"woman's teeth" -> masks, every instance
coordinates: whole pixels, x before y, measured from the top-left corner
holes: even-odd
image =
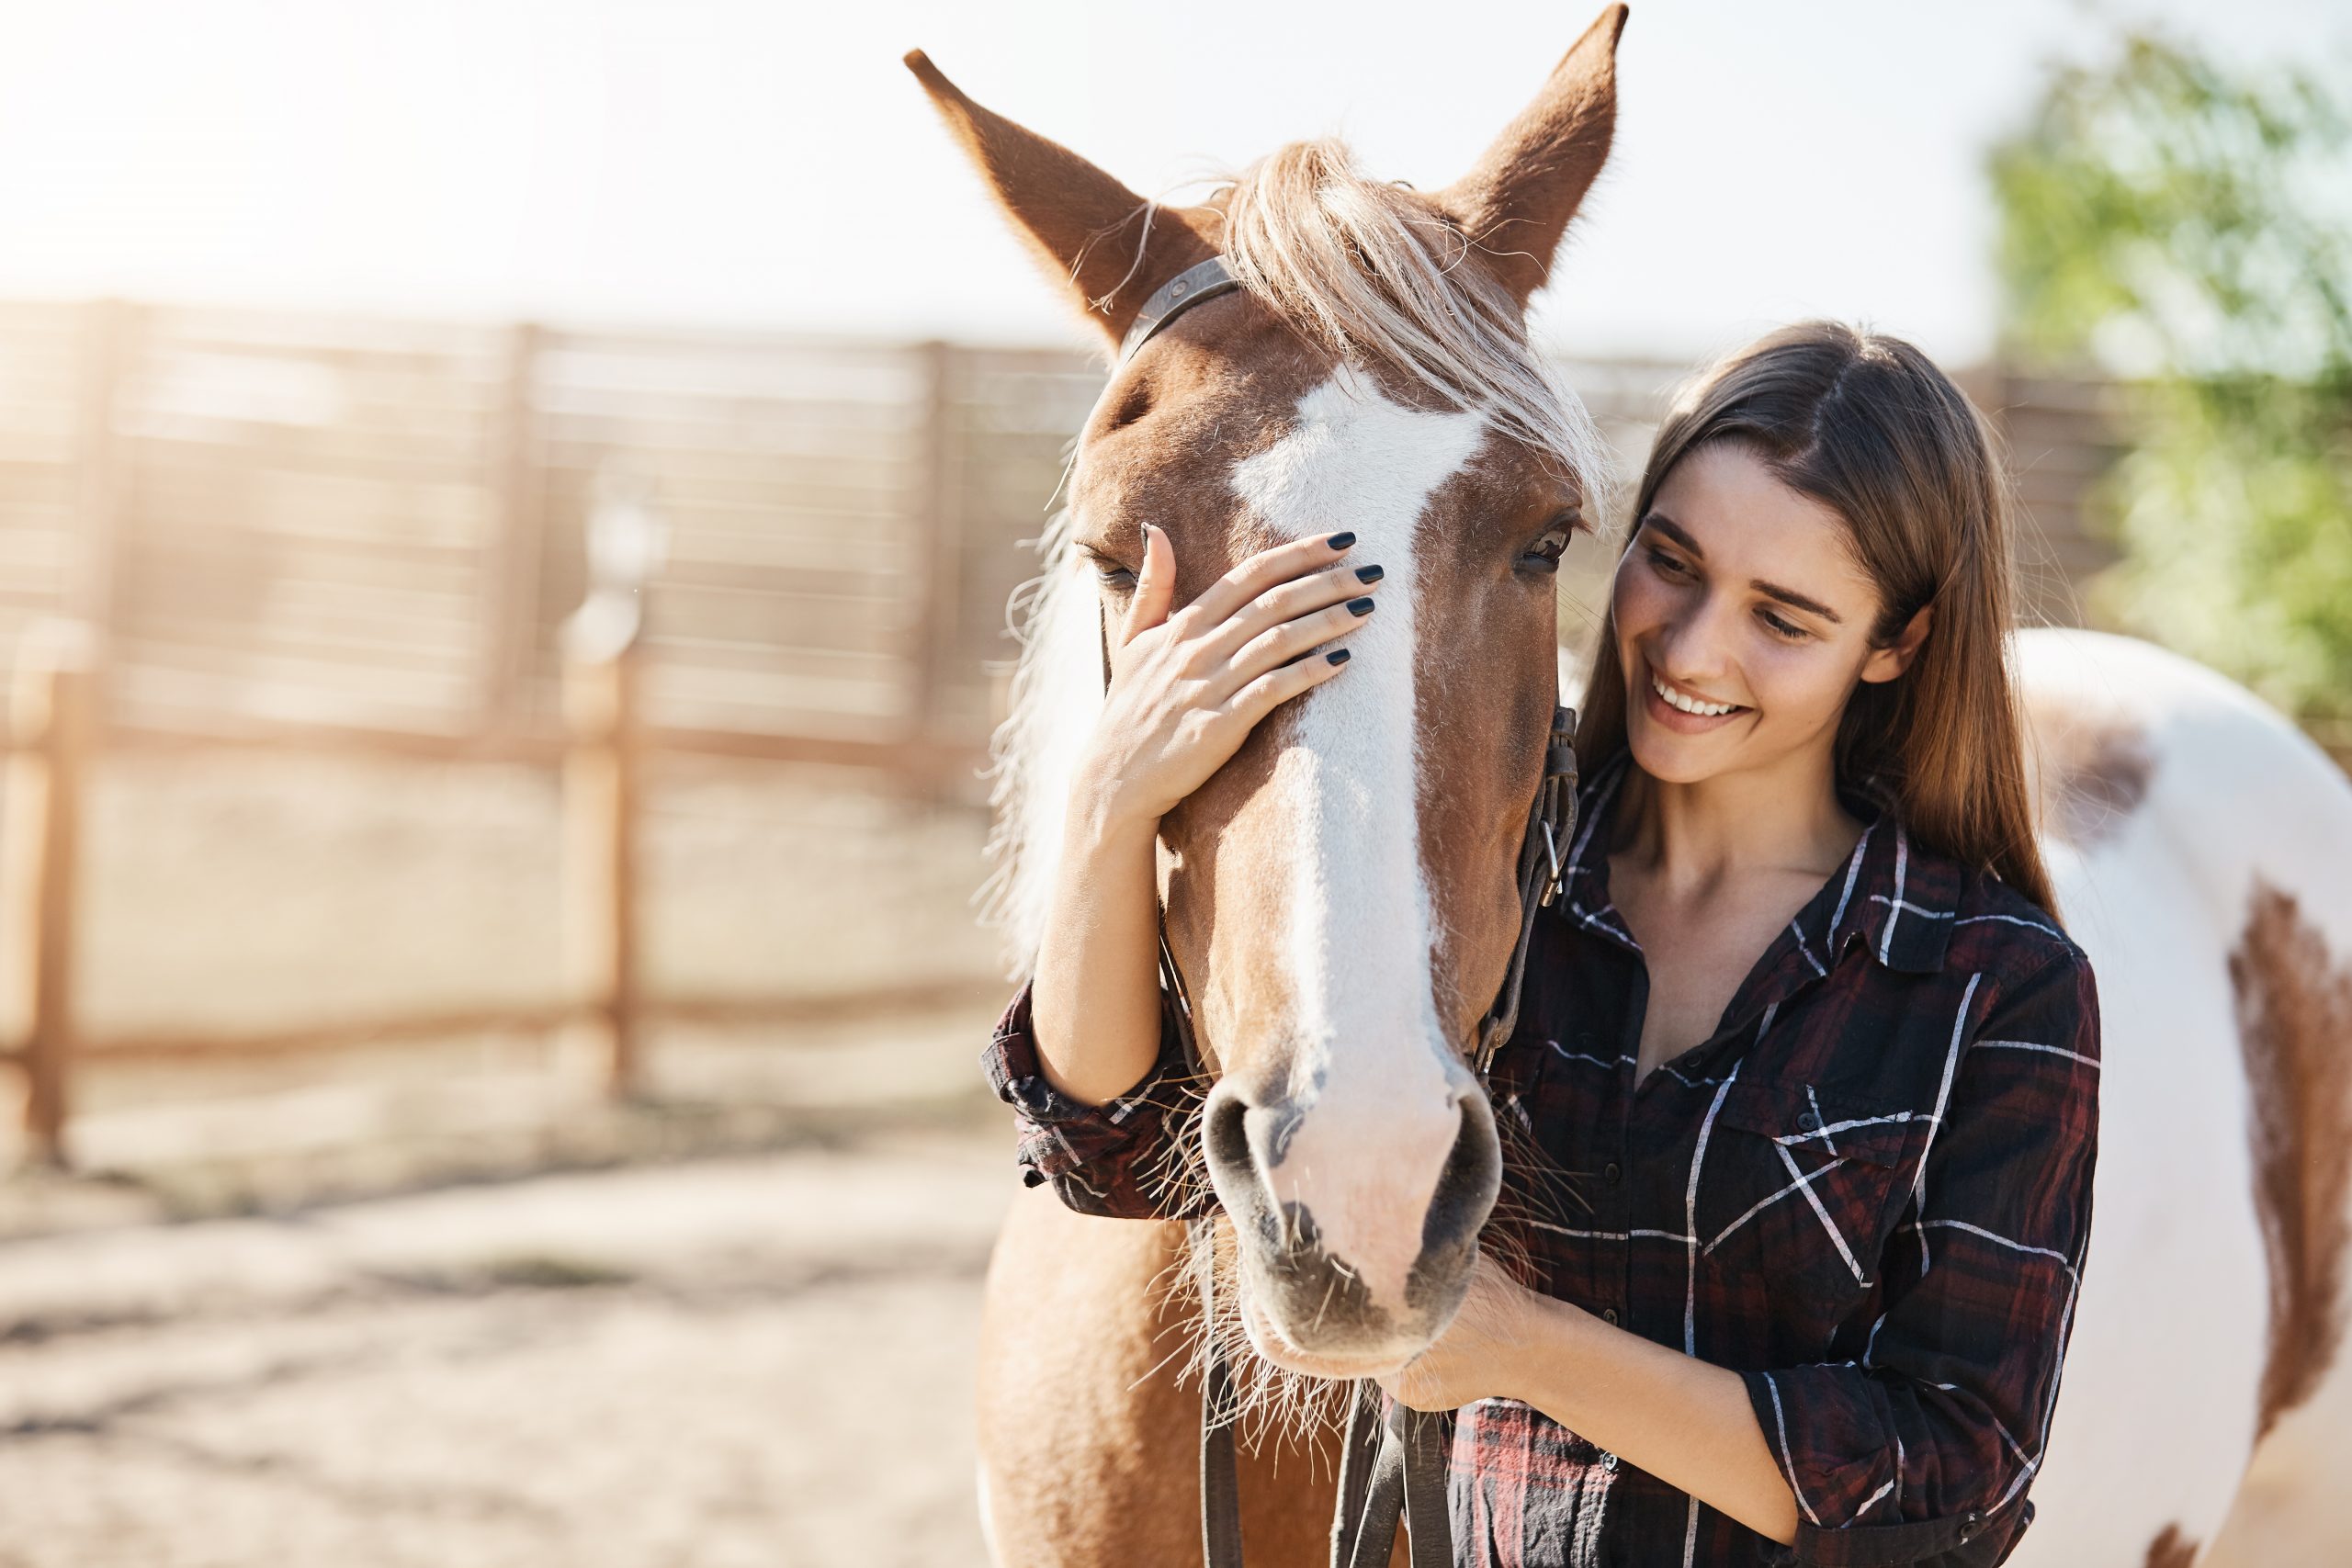
[[[1652,681],[1653,688],[1666,703],[1684,712],[1705,716],[1718,716],[1735,711],[1736,705],[1705,703],[1683,695],[1667,686],[1659,678],[1653,674]]]

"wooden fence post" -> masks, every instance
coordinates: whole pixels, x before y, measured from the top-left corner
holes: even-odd
[[[639,711],[645,601],[666,556],[668,530],[642,479],[615,467],[600,473],[585,531],[590,592],[563,626],[565,716],[570,736],[564,772],[569,942],[574,977],[608,1053],[608,1084],[615,1097],[629,1096],[640,1089],[642,1005],[639,903],[643,739]]]
[[[591,604],[567,628],[563,701],[569,735],[564,771],[566,932],[573,980],[606,1062],[609,1089],[616,1098],[630,1095],[639,1088],[641,995],[638,912],[641,749],[637,701],[639,653],[633,623],[615,637],[594,637]]]
[[[81,622],[48,621],[27,631],[14,673],[10,721],[14,750],[7,762],[5,828],[0,828],[0,942],[5,942],[1,978],[10,1012],[7,1032],[25,1073],[24,1124],[31,1160],[62,1168],[67,1161],[65,1135],[74,1032],[74,991],[76,880],[85,763],[91,743],[97,646],[93,628]]]

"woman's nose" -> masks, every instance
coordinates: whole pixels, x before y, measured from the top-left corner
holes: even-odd
[[[1670,680],[1704,690],[1728,669],[1731,628],[1727,622],[1731,605],[1719,606],[1712,594],[1681,609],[1663,626],[1654,656],[1657,668]]]

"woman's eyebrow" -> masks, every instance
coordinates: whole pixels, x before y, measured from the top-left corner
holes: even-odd
[[[1757,591],[1837,625],[1844,625],[1842,616],[1824,604],[1793,590],[1758,579],[1752,579],[1749,585]],[[1653,510],[1644,517],[1644,524],[1665,535],[1699,559],[1704,560],[1704,551],[1688,532],[1662,513]]]

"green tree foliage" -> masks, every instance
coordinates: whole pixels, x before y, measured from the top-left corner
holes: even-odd
[[[2163,642],[2235,676],[2321,729],[2352,719],[2352,95],[2306,72],[2233,70],[2154,35],[2133,35],[2110,63],[2056,72],[2029,127],[1994,151],[1989,165],[2001,215],[1998,263],[2005,296],[2005,352],[2024,363],[2124,377],[2128,450],[2098,496],[2124,558],[2087,591],[2093,617]]]

